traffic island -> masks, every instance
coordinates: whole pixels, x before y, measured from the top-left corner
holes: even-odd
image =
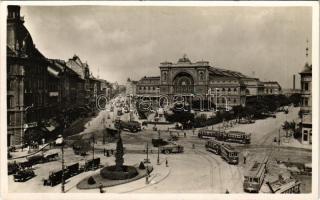
[[[117,178],[122,178],[126,176],[130,176],[133,174],[128,175],[128,173],[115,172],[112,177],[110,177],[111,175],[104,176],[108,173],[108,170],[104,170],[108,168],[109,167],[106,167],[100,170],[100,172],[85,178],[78,183],[77,186],[78,189],[97,189],[101,187],[109,187],[127,183],[140,179],[147,176],[148,174],[152,172],[154,166],[150,165],[146,166],[144,170],[139,168],[139,164],[137,164],[133,166],[130,166],[130,171],[134,171],[138,174],[130,178],[126,179],[118,179],[117,181]],[[94,181],[91,180],[93,179]]]
[[[118,135],[119,135],[116,148],[115,159],[115,165],[105,167],[99,171],[100,173],[86,178],[81,181],[77,184],[77,189],[91,189],[95,188],[108,187],[121,184],[127,183],[141,178],[149,175],[152,170],[152,166],[146,166],[141,162],[133,166],[124,165],[124,161],[123,157],[124,153],[122,139],[120,135],[120,131],[118,128]]]

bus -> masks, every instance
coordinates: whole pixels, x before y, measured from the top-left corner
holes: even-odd
[[[244,181],[243,186],[245,192],[256,193],[258,193],[259,192],[264,180],[265,176],[267,172],[267,168],[268,156],[264,157],[263,161],[261,162],[256,161],[252,163],[252,165],[248,168],[249,170],[245,173],[244,177]]]
[[[214,140],[210,139],[212,140],[208,140],[205,145],[206,150],[211,152],[217,155],[219,155],[230,164],[238,164],[239,160],[239,152],[233,147],[227,144],[224,144],[218,141]]]

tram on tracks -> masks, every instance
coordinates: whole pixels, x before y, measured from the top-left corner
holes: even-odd
[[[269,187],[272,193],[284,194],[285,193],[300,193],[301,182],[298,180],[291,178],[287,178],[289,179],[279,179],[275,181],[271,182],[267,182],[267,184]]]
[[[250,144],[251,140],[251,135],[252,134],[239,131],[231,131],[227,132],[223,131],[206,129],[200,129],[198,133],[198,137],[201,138],[214,138],[220,141],[230,142],[237,143],[246,144]]]
[[[244,176],[244,180],[243,187],[245,192],[253,193],[257,193],[259,192],[262,185],[267,172],[267,166],[268,158],[269,157],[265,156],[262,162],[255,161],[255,162],[251,164],[248,171],[246,172]]]
[[[224,144],[218,141],[211,139],[210,141],[209,139],[205,145],[206,150],[214,153],[221,156],[224,160],[230,164],[235,164],[236,166],[239,162],[239,152],[233,147],[227,144]]]

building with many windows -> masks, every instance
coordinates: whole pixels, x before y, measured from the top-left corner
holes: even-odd
[[[101,81],[89,75],[89,67],[87,63],[83,63],[78,56],[74,56],[66,62],[58,59],[48,59],[36,48],[34,43],[30,34],[24,25],[24,18],[20,16],[20,6],[8,6],[7,25],[7,146],[23,144],[23,138],[25,134],[36,129],[46,129],[47,125],[52,132],[52,124],[59,125],[63,127],[77,118],[80,112],[87,113],[95,108],[95,98],[102,92]],[[90,102],[93,107],[89,108]]]
[[[302,143],[305,144],[312,144],[312,66],[307,63],[306,63],[302,72],[300,72],[301,80],[301,113]]]
[[[264,95],[277,95],[282,94],[282,89],[278,82],[274,81],[269,81],[267,82],[262,82],[264,91]]]
[[[35,47],[32,38],[24,25],[24,18],[20,16],[20,6],[8,6],[7,27],[7,127],[7,141],[8,145],[17,144],[21,144],[23,135],[27,124],[30,126],[36,126],[38,121],[44,117],[47,113],[48,98],[46,90],[47,88],[47,69],[48,61]]]
[[[280,85],[276,82],[262,82],[258,79],[247,76],[239,72],[224,69],[210,65],[208,61],[203,61],[191,62],[187,56],[182,56],[177,63],[167,62],[162,62],[159,67],[160,71],[160,76],[144,77],[135,83],[137,96],[148,97],[155,100],[161,96],[165,96],[172,100],[176,96],[182,96],[186,101],[191,102],[195,100],[207,99],[209,95],[212,102],[219,107],[245,105],[247,95],[248,96],[257,96],[267,94],[279,94],[281,89]],[[270,88],[265,90],[265,85]],[[134,83],[131,80],[131,85]]]

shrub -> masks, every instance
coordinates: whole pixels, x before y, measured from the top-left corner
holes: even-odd
[[[88,182],[89,185],[92,185],[96,183],[96,182],[92,176],[90,176],[87,182]]]
[[[104,179],[117,180],[121,180],[130,179],[138,175],[138,173],[135,167],[131,166],[122,166],[122,171],[116,171],[116,166],[114,165],[112,166],[108,166],[103,168],[100,172],[101,177],[106,178]]]
[[[139,169],[145,169],[145,166],[143,162],[141,160],[139,167]]]

